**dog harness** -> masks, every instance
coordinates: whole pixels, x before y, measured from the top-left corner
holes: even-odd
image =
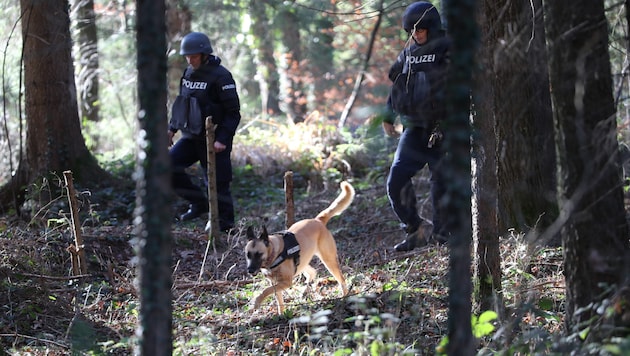
[[[293,258],[296,271],[299,264],[300,251],[300,247],[298,242],[294,234],[288,231],[285,231],[280,233],[282,233],[284,244],[284,248],[280,255],[274,260],[269,269],[273,269],[289,258]]]

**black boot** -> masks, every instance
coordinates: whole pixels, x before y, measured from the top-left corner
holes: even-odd
[[[399,243],[394,246],[394,249],[399,252],[403,252],[410,251],[418,247],[422,247],[427,244],[426,240],[423,235],[422,237],[418,236],[422,233],[422,229],[418,228],[415,231],[407,233],[406,239]]]
[[[191,204],[189,205],[189,209],[185,213],[180,216],[180,220],[183,221],[191,220],[200,217],[203,213],[208,213],[209,209],[208,204],[198,203],[194,203],[196,204]]]
[[[430,243],[438,245],[447,245],[449,241],[448,237],[437,233],[433,233],[430,237]]]

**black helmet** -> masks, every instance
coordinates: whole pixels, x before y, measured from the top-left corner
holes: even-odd
[[[426,1],[419,1],[411,4],[406,8],[403,14],[402,21],[403,28],[407,33],[411,33],[415,29],[427,29],[430,35],[435,34],[436,30],[440,30],[442,26],[440,15],[434,5]]]
[[[180,51],[180,55],[190,55],[202,53],[203,54],[211,54],[213,51],[209,38],[205,34],[198,32],[191,32],[184,37],[181,42]]]

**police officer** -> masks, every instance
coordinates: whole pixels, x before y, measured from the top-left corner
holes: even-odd
[[[233,200],[230,189],[232,177],[231,153],[233,138],[240,121],[240,104],[233,75],[221,63],[221,59],[214,54],[209,38],[205,34],[198,32],[191,32],[182,39],[180,54],[186,57],[188,65],[180,81],[180,92],[173,105],[168,134],[171,147],[169,151],[173,172],[172,177],[173,188],[178,195],[190,203],[188,210],[179,217],[182,221],[196,218],[209,211],[209,206],[205,191],[193,182],[185,170],[195,163],[200,162],[205,176],[207,171],[207,148],[205,132],[205,118],[209,115],[216,126],[215,133],[214,149],[216,160],[217,197],[219,213],[219,226],[222,231],[227,231],[234,226],[235,217]],[[181,137],[173,146],[173,137],[177,130],[181,131]]]
[[[445,118],[444,89],[450,43],[443,30],[440,15],[435,6],[426,1],[418,1],[409,5],[404,12],[402,19],[403,28],[409,36],[409,48],[402,51],[389,71],[389,78],[394,82],[397,76],[403,74],[404,66],[408,66],[406,72],[424,71],[431,89],[431,95],[428,109],[422,110],[422,114],[401,115],[403,129],[387,181],[387,192],[392,208],[404,227],[407,238],[393,247],[397,251],[408,251],[425,245],[430,241],[445,243],[447,234],[442,224],[442,210],[439,202],[446,191],[439,170],[443,154],[441,145],[442,133],[439,127],[440,122]],[[420,227],[425,221],[418,215],[416,196],[412,182],[412,177],[427,165],[431,173],[431,194],[433,210],[433,230],[430,236],[424,236]],[[383,122],[383,128],[386,134],[393,136],[397,135],[394,126],[395,115],[388,115]],[[390,95],[388,106],[393,107]]]

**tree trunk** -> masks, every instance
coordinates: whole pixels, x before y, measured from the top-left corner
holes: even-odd
[[[75,36],[78,52],[78,62],[79,72],[77,78],[79,86],[79,116],[81,120],[85,119],[89,121],[95,122],[99,120],[99,78],[98,74],[99,66],[98,38],[97,36],[96,19],[93,0],[72,0],[72,11],[74,22]]]
[[[275,44],[269,18],[267,14],[268,7],[265,2],[258,0],[250,0],[250,13],[252,17],[252,26],[251,33],[255,40],[255,46],[257,53],[255,59],[257,63],[257,77],[260,89],[261,102],[263,115],[277,115],[281,113],[280,104],[280,81],[278,73],[278,69],[274,53]]]
[[[278,18],[284,50],[283,56],[285,73],[284,98],[285,111],[294,123],[302,122],[305,118],[307,110],[307,98],[302,77],[304,72],[301,70],[302,52],[302,45],[300,37],[300,23],[294,7],[291,4],[283,6],[278,15]]]
[[[26,157],[20,161],[17,171],[9,183],[0,190],[0,211],[5,212],[12,207],[18,210],[27,195],[26,188],[30,183],[42,177],[61,176],[63,171],[71,170],[77,182],[87,185],[99,185],[105,183],[111,179],[108,173],[101,169],[87,148],[81,133],[80,121],[78,115],[71,48],[69,5],[67,0],[51,0],[47,1],[21,0],[23,44],[24,48],[24,65],[25,111],[27,119],[26,150]]]
[[[610,298],[612,291],[607,287],[627,282],[629,254],[628,237],[628,226],[626,222],[616,134],[616,121],[608,47],[608,30],[602,0],[578,0],[569,4],[552,0],[544,2],[550,77],[558,157],[560,218],[563,224],[561,234],[564,251],[564,266],[566,282],[566,329],[570,332],[584,328],[582,323],[597,315],[596,310],[604,298]]]
[[[168,72],[167,76],[168,82],[168,93],[169,103],[172,102],[179,93],[180,81],[183,72],[182,68],[187,68],[187,63],[185,57],[179,54],[181,39],[187,34],[191,32],[192,13],[184,0],[166,0],[166,19],[168,52]]]
[[[333,75],[337,67],[334,61],[334,57],[336,50],[336,46],[334,42],[337,32],[335,29],[335,17],[329,14],[337,12],[339,2],[335,0],[321,1],[321,11],[315,14],[316,18],[313,21],[314,31],[312,40],[307,42],[308,48],[309,69],[313,77],[313,83],[309,92],[309,97],[316,98],[315,103],[311,101],[313,106],[311,110],[318,109],[324,117],[333,117],[337,116],[337,112],[327,105],[323,98],[325,93],[337,85]]]
[[[497,172],[496,143],[494,103],[495,93],[493,56],[479,56],[481,70],[476,73],[476,85],[473,98],[475,104],[474,127],[477,134],[473,136],[473,183],[473,220],[474,234],[477,242],[476,253],[477,279],[479,287],[479,303],[480,311],[493,310],[503,317],[503,309],[501,281],[501,259],[499,245],[499,237],[497,203]],[[498,6],[497,1],[485,0],[480,3],[481,7],[479,15],[480,27],[484,29],[480,53],[493,53],[496,45],[496,39],[490,35],[494,27],[491,10]]]
[[[138,330],[140,355],[172,355],[172,268],[171,208],[170,165],[167,147],[166,93],[167,81],[166,43],[165,6],[164,1],[148,0],[137,0],[138,93],[140,109],[138,116],[140,135],[136,167],[137,201],[135,215],[136,250],[138,255],[138,273],[140,285],[140,312]]]
[[[445,135],[444,150],[448,153],[445,157],[442,169],[447,186],[447,193],[445,199],[448,213],[445,222],[448,230],[452,235],[450,239],[449,280],[449,338],[448,355],[471,355],[475,354],[471,326],[471,299],[472,287],[470,271],[471,264],[470,253],[472,234],[471,201],[471,169],[470,140],[471,134],[470,119],[470,94],[475,55],[478,43],[478,33],[475,14],[475,0],[448,0],[445,9],[450,34],[453,40],[451,52],[451,62],[448,77],[446,94],[448,114],[444,128],[449,132]]]
[[[544,228],[550,225],[557,215],[555,184],[555,153],[553,145],[553,125],[547,72],[541,0],[531,2],[511,2],[495,1],[493,6],[488,7],[489,34],[495,45],[491,51],[493,59],[494,86],[498,89],[494,92],[497,134],[499,232],[504,233],[512,227],[525,232],[536,227]],[[532,5],[536,6],[533,20],[532,18]]]

